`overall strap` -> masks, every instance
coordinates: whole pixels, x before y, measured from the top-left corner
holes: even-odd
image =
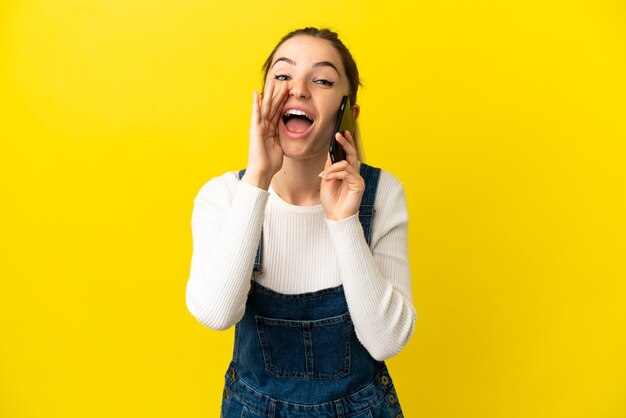
[[[359,220],[362,226],[367,244],[371,246],[371,238],[372,230],[371,226],[373,217],[375,212],[374,205],[381,169],[361,163],[360,174],[365,183],[365,189],[359,209]]]
[[[371,246],[372,223],[372,219],[375,213],[374,206],[378,184],[379,182],[381,169],[362,163],[360,169],[360,174],[363,178],[365,183],[365,189],[359,209],[359,220],[362,226],[367,244]],[[261,232],[261,236],[254,264],[253,272],[258,273],[262,273],[262,248],[263,232]],[[239,170],[239,180],[244,176],[245,169]]]

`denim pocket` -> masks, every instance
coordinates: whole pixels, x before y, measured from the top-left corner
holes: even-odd
[[[258,334],[263,353],[266,370],[278,377],[286,377],[308,379],[339,379],[346,376],[350,373],[350,338],[352,330],[352,323],[348,312],[342,315],[316,320],[298,320],[278,319],[255,316]]]

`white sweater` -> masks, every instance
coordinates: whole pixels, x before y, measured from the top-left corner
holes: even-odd
[[[290,294],[303,293],[343,285],[348,307],[358,338],[374,359],[382,361],[400,352],[413,333],[416,316],[412,303],[407,234],[408,217],[403,186],[394,176],[382,170],[374,208],[371,249],[366,243],[358,215],[339,221],[326,220],[322,206],[294,206],[282,200],[271,188],[266,191],[239,181],[237,172],[228,172],[207,182],[199,191],[194,201],[192,220],[193,251],[186,300],[189,311],[205,326],[215,329],[226,329],[237,323],[243,315],[260,234],[263,228],[263,273],[255,279],[258,283],[275,291]]]

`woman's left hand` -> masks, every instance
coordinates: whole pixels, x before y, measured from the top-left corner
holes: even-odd
[[[357,213],[359,208],[362,197],[365,187],[363,178],[359,175],[359,163],[356,149],[353,138],[347,130],[344,136],[339,133],[336,134],[336,138],[346,153],[346,160],[333,164],[328,154],[324,171],[320,175],[322,178],[320,189],[320,199],[327,219],[334,220],[343,220]]]

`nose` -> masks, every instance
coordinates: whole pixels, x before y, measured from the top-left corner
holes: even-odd
[[[305,78],[293,78],[289,83],[289,95],[293,97],[304,98],[308,98],[310,95]]]

